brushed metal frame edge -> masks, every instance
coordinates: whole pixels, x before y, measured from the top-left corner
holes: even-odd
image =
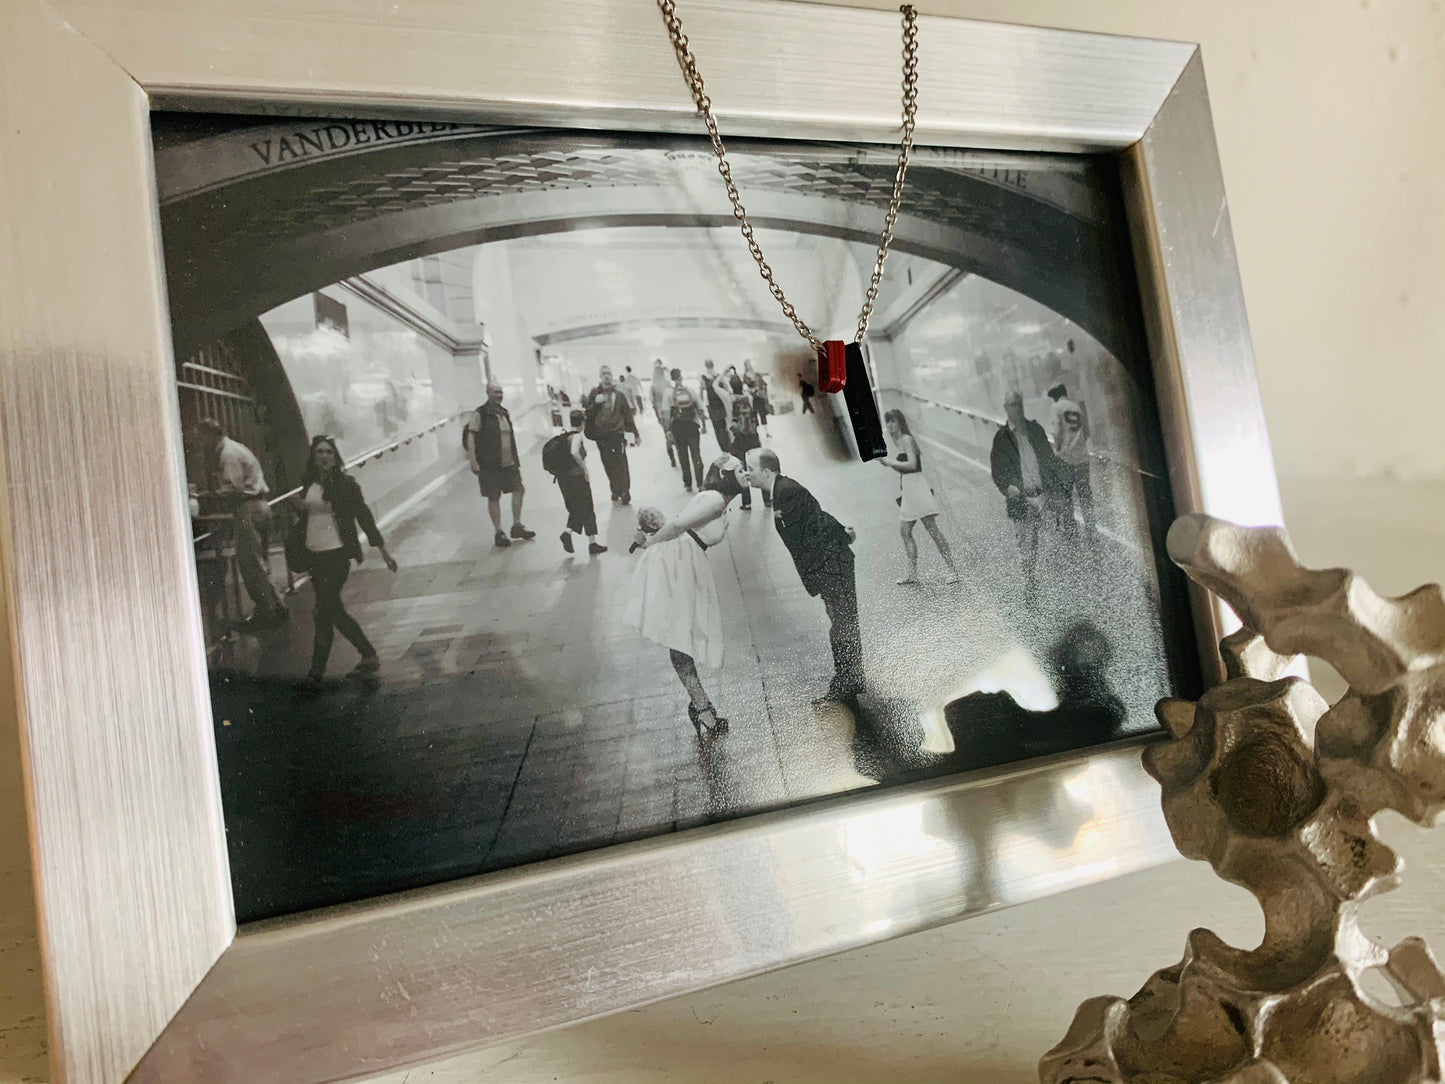
[[[195,871],[187,884],[155,886],[136,865],[114,879],[119,896],[168,916],[172,935],[146,943],[140,968],[113,949],[126,908],[99,908],[74,892],[75,869],[56,881],[85,826],[64,821],[34,796],[61,768],[27,741],[27,769],[57,1084],[118,1084],[144,1048],[132,1080],[321,1081],[366,1074],[637,1004],[962,917],[979,909],[947,889],[940,864],[966,869],[975,843],[1007,865],[1010,846],[993,837],[1007,818],[963,820],[971,803],[1106,773],[1134,812],[1110,828],[1118,855],[1061,861],[1049,880],[1009,886],[1008,904],[1166,860],[1174,852],[1133,745],[997,773],[822,803],[243,930],[233,943],[222,826],[213,816],[214,778],[174,780],[151,802],[179,804],[212,834],[205,842],[176,839],[169,823],[152,823],[149,846]],[[965,61],[925,85],[919,141],[1005,149],[1121,151],[1176,505],[1250,523],[1280,521],[1201,65],[1194,46],[925,17],[924,43]],[[650,5],[608,0],[587,5],[585,19],[565,0],[498,0],[487,13],[519,28],[547,13],[574,16],[617,64],[564,82],[571,95],[512,94],[540,47],[534,31],[496,46],[520,54],[481,80],[438,76],[414,94],[369,84],[357,57],[395,54],[397,27],[347,21],[342,0],[296,0],[279,13],[264,0],[231,0],[224,10],[169,0],[16,0],[15,12],[64,15],[46,30],[56,50],[108,56],[114,69],[93,94],[162,93],[171,105],[236,99],[280,105],[325,101],[398,113],[678,131],[693,122]],[[895,61],[861,66],[849,102],[833,103],[813,70],[820,33],[864,50],[882,30],[896,37],[895,13],[757,1],[696,0],[689,24],[696,41],[744,41],[739,26],[752,32],[751,76],[715,44],[708,67],[726,133],[886,140],[894,124]],[[12,468],[0,504],[22,738],[37,734],[46,705],[79,706],[59,661],[25,655],[20,635],[45,623],[45,599],[21,584],[24,563],[64,538],[60,526],[31,521],[22,540],[15,524]],[[947,855],[899,862],[879,880],[852,881],[842,825],[903,814],[953,823]],[[441,0],[412,0],[405,32],[431,43],[407,61],[446,71],[437,54],[477,56],[478,31]],[[764,948],[750,956],[741,936],[767,885],[731,883],[746,855],[771,854],[770,875],[789,890],[761,909],[768,920],[805,918],[790,940],[757,936]],[[870,883],[930,893],[924,904],[836,917],[819,911],[812,887],[832,877],[864,900]],[[177,486],[169,496],[147,492],[147,510],[174,535],[149,565],[175,591],[191,586]],[[309,1002],[307,1024],[323,1037],[286,1061],[263,1058],[298,1015],[263,1011],[278,982]],[[131,322],[161,321],[160,336],[127,330],[150,391],[170,381],[163,294]],[[286,35],[319,27],[335,30],[302,88],[285,84]],[[141,675],[193,694],[204,685],[184,629],[173,654]],[[45,103],[52,123],[84,127],[80,104],[45,94],[44,74],[33,69],[10,107]],[[87,284],[105,290],[114,280],[84,237],[57,231],[54,242]],[[209,707],[189,715],[171,702],[165,722],[193,759],[211,750]],[[177,477],[174,405],[147,399],[167,484]],[[88,1009],[96,984],[103,998],[143,991],[145,1018],[102,1019]],[[696,907],[725,894],[731,941],[700,942]],[[99,743],[99,768],[126,768],[112,737],[57,714],[76,742]],[[153,194],[130,209],[150,234],[128,253],[150,267],[158,246]],[[529,947],[500,975],[485,971],[499,954],[480,925],[501,915],[496,935]],[[1211,647],[1227,616],[1195,601],[1207,674],[1219,668]],[[506,1004],[488,1018],[445,992],[454,981]],[[416,994],[429,995],[428,1029],[454,1029],[445,1042],[417,1041]],[[0,389],[21,377],[15,342],[0,337]],[[34,454],[12,426],[0,447],[0,469]],[[1036,86],[1002,97],[989,78],[1044,73]],[[103,403],[89,421],[114,434],[136,421]],[[105,503],[115,483],[85,476],[82,497]],[[40,320],[32,346],[61,347],[63,331]],[[585,923],[536,925],[540,914],[587,913]],[[344,998],[317,1004],[332,965]],[[25,38],[0,35],[0,60],[15,60]],[[81,319],[100,347],[118,327]],[[653,894],[666,882],[681,900],[661,908]],[[655,909],[639,928],[622,903]],[[363,962],[380,945],[391,954],[386,968]],[[282,67],[254,76],[272,46]],[[133,762],[125,778],[144,792],[148,781]],[[74,972],[82,951],[97,961],[83,977]],[[598,941],[598,925],[628,933]],[[813,882],[797,881],[794,865],[812,870]],[[7,125],[0,154],[18,145]],[[159,1021],[190,994],[163,1032]],[[144,120],[127,135],[144,145]],[[91,167],[114,168],[99,149]],[[62,296],[50,313],[72,317]],[[400,979],[406,999],[382,987]]]

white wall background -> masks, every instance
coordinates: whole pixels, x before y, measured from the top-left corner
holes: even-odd
[[[1445,460],[1439,415],[1445,396],[1445,13],[1439,0],[915,0],[920,11],[1202,42],[1266,408],[1292,530],[1306,560],[1352,564],[1389,592],[1445,577]],[[1079,999],[1099,993],[1132,993],[1152,970],[1179,959],[1187,930],[1206,923],[1237,944],[1253,943],[1260,927],[1252,902],[1195,862],[1178,864],[976,920],[375,1081],[384,1084],[747,1082],[965,1081],[969,1084],[1025,1084],[1038,1055],[1061,1036]],[[4,718],[0,731],[0,1083],[47,1080],[28,863],[18,790],[14,719]],[[1413,929],[1445,951],[1445,841],[1407,832],[1400,847],[1417,872],[1409,887],[1370,905],[1369,929],[1391,940]],[[0,666],[0,704],[11,705],[9,663]]]
[[[1266,410],[1280,474],[1284,477],[1382,474],[1428,478],[1445,474],[1445,440],[1430,439],[1445,389],[1445,13],[1439,0],[993,0],[916,0],[919,12],[1193,41],[1202,47]],[[876,0],[842,0],[850,6],[890,7]]]

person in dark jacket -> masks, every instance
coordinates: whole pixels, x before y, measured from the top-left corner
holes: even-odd
[[[604,366],[599,369],[599,385],[587,394],[583,402],[586,417],[585,435],[596,443],[599,455],[608,478],[613,500],[624,505],[631,504],[630,470],[626,450],[626,437],[630,434],[635,444],[640,439],[628,398],[614,383],[610,367]]]
[[[797,481],[781,475],[779,458],[769,447],[748,451],[746,461],[748,483],[772,499],[775,529],[789,551],[806,592],[822,599],[830,622],[830,642],[835,668],[827,693],[818,699],[856,703],[858,694],[864,690],[861,638],[858,614],[854,556],[851,546],[857,533],[823,510],[814,495]]]
[[[721,454],[730,453],[729,405],[732,399],[731,391],[722,375],[717,372],[712,359],[704,359],[704,371],[699,387],[699,391],[713,426],[713,431]]]
[[[1036,596],[1038,587],[1036,573],[1040,531],[1046,510],[1052,512],[1065,496],[1059,462],[1046,433],[1039,423],[1026,418],[1021,394],[1013,390],[1005,398],[1006,423],[996,433],[991,450],[990,461],[993,483],[1005,498],[1007,515],[1014,522],[1021,561],[1030,600]]]
[[[494,528],[495,547],[509,547],[512,539],[531,540],[536,534],[523,525],[520,518],[525,492],[520,472],[520,461],[510,414],[502,405],[504,391],[500,385],[490,382],[487,387],[488,400],[469,416],[463,431],[463,444],[471,470],[477,476],[481,494],[488,504],[489,516]],[[512,524],[509,537],[501,528],[500,498],[503,493],[511,494]]]
[[[730,429],[729,454],[744,461],[748,452],[762,446],[758,431],[760,422],[755,410],[754,399],[742,380],[734,374],[731,378],[724,377],[718,383],[719,390],[727,386],[731,392],[728,415]],[[750,489],[744,489],[740,507],[745,511],[750,511],[752,507]],[[770,507],[771,493],[764,488],[762,495],[765,507]]]
[[[574,553],[572,533],[586,534],[589,542],[589,553],[594,556],[607,552],[607,547],[597,542],[598,530],[595,509],[586,462],[586,452],[582,429],[585,424],[585,413],[579,409],[572,409],[569,416],[570,428],[565,434],[573,468],[554,475],[568,515],[567,523],[559,538],[563,547],[568,554]]]
[[[355,619],[345,609],[341,597],[351,561],[362,562],[364,556],[359,542],[358,525],[393,573],[399,566],[388,550],[358,483],[345,471],[335,441],[322,434],[313,439],[299,494],[294,500],[296,513],[287,547],[297,571],[310,571],[315,600],[315,628],[312,660],[305,685],[310,688],[318,686],[324,676],[334,640],[334,632],[339,630],[362,656],[352,675],[363,677],[375,675],[381,666],[375,649]]]

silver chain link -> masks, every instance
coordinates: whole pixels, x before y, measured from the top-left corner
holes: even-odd
[[[706,127],[735,218],[761,276],[784,313],[805,340],[816,350],[822,349],[823,343],[801,318],[778,284],[759,244],[736,185],[705,86],[676,10],[676,0],[657,0],[687,86]],[[858,321],[855,342],[864,338],[876,299],[899,211],[914,133],[917,101],[917,44],[916,11],[910,4],[899,8],[903,18],[902,135],[893,190],[880,239],[874,268]]]

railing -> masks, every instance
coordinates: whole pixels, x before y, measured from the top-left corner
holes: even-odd
[[[1001,428],[1008,424],[1005,417],[994,417],[926,397],[910,390],[894,386],[879,388],[879,394],[890,393],[909,398],[926,406],[946,411],[954,414]],[[1088,453],[1091,458],[1105,464],[1114,464],[1116,461],[1103,452],[1091,448]],[[1158,480],[1163,480],[1158,473],[1149,471],[1136,464],[1121,464],[1146,476]]]
[[[1136,501],[1116,499],[1127,487],[1137,484],[1143,487],[1146,501],[1152,499],[1146,494],[1167,489],[1167,480],[1160,472],[1148,470],[1138,464],[1114,456],[1111,449],[1090,448],[1093,503],[1099,533],[1127,549],[1137,549],[1142,528],[1141,510]],[[942,425],[936,429],[936,435],[915,434],[920,440],[986,474],[990,472],[989,447],[992,435],[977,430],[972,437],[963,432],[946,432],[952,424],[940,419]],[[895,386],[880,389],[880,393],[887,393],[908,399],[924,407],[949,413],[994,431],[1006,425],[1006,420],[944,402]],[[957,446],[953,441],[937,439],[945,436],[964,441],[964,447]]]
[[[210,524],[211,528],[193,538],[198,584],[207,632],[208,655],[233,638],[244,613],[242,580],[235,563],[235,549],[232,534],[235,514],[218,512],[193,517],[196,524]],[[407,435],[392,439],[346,461],[345,469],[354,470],[465,417],[463,413],[441,419]],[[266,501],[271,509],[302,492],[298,486]],[[275,538],[265,537],[262,541],[265,565],[269,574]],[[305,577],[295,577],[288,565],[287,572],[288,594],[305,581]],[[218,634],[212,635],[213,622],[219,626]]]
[[[457,421],[471,412],[463,412],[456,415],[444,418],[406,436],[397,438],[373,448],[343,463],[344,470],[352,470],[358,468],[417,439]],[[268,507],[273,507],[302,493],[302,486],[298,485],[277,496],[267,499]],[[198,545],[218,532],[212,531],[194,537],[193,544]],[[206,515],[195,518],[200,519],[230,519],[229,515]]]

